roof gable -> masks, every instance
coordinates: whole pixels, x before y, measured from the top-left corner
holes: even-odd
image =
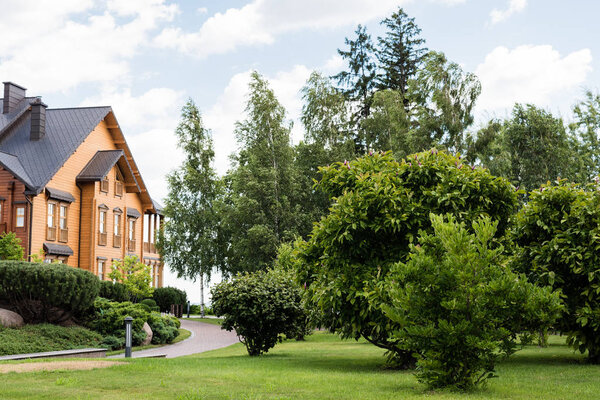
[[[135,190],[126,190],[129,192],[139,192],[140,189],[130,165],[125,157],[125,154],[123,150],[99,150],[91,159],[82,170],[76,178],[77,182],[90,182],[103,180],[114,166],[117,165],[122,172],[126,183],[135,184]],[[128,188],[132,186],[127,186]]]

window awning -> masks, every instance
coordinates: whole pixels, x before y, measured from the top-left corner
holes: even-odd
[[[43,245],[44,251],[46,254],[51,255],[70,256],[74,254],[73,250],[67,245],[63,245],[59,244],[45,242]]]
[[[57,189],[46,187],[46,193],[48,197],[52,199],[71,203],[75,201],[76,200],[74,196],[68,192]]]
[[[133,208],[127,208],[127,216],[130,217],[135,218],[139,218],[141,215],[141,213],[137,210]]]

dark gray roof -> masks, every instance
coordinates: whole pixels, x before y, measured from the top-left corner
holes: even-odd
[[[57,200],[68,202],[70,202],[70,203],[75,201],[75,197],[69,193],[61,190],[52,188],[46,187],[46,192],[49,198],[51,198]]]
[[[8,123],[13,122],[9,129],[0,138],[0,151],[15,156],[20,162],[23,172],[17,177],[23,181],[30,192],[38,194],[91,132],[107,115],[111,111],[111,107],[92,107],[88,108],[46,109],[46,134],[40,140],[34,141],[30,140],[31,113],[26,113],[20,118],[15,121],[10,117],[13,113],[4,115],[0,123],[0,129]],[[0,162],[9,169],[11,168],[3,162],[0,158]]]
[[[159,215],[163,215],[163,209],[162,205],[153,199],[152,200],[153,206],[155,210],[156,210]]]
[[[33,183],[29,177],[23,166],[17,157],[11,154],[0,151],[0,164],[18,179],[19,179],[29,188],[33,188]]]
[[[139,218],[141,215],[141,213],[137,210],[133,208],[127,208],[127,216],[135,218]]]
[[[54,243],[45,242],[43,245],[44,250],[46,254],[56,255],[69,256],[73,255],[74,254],[72,249],[67,245],[63,245]]]
[[[121,150],[105,150],[103,151],[98,151],[81,171],[77,177],[77,182],[92,181],[98,181],[104,179],[110,170],[125,153]]]

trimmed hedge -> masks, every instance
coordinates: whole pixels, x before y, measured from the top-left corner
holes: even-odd
[[[170,308],[171,304],[178,304],[185,305],[187,302],[187,296],[185,292],[179,289],[172,287],[165,287],[161,288],[157,288],[154,290],[153,297],[159,307],[161,312],[170,312]]]
[[[73,317],[78,318],[90,309],[99,293],[100,283],[96,276],[87,271],[60,264],[46,264],[17,261],[0,260],[0,298],[5,300],[28,322],[43,322],[58,323],[63,322]]]
[[[130,301],[130,296],[125,285],[123,283],[117,282],[114,283],[110,281],[100,281],[100,289],[99,296],[113,301],[120,302]]]

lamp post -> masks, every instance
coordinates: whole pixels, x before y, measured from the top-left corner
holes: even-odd
[[[132,326],[133,318],[129,316],[128,316],[124,319],[125,323],[125,355],[126,359],[131,357],[132,349]]]
[[[187,304],[187,318],[190,318],[190,302],[188,299]]]

